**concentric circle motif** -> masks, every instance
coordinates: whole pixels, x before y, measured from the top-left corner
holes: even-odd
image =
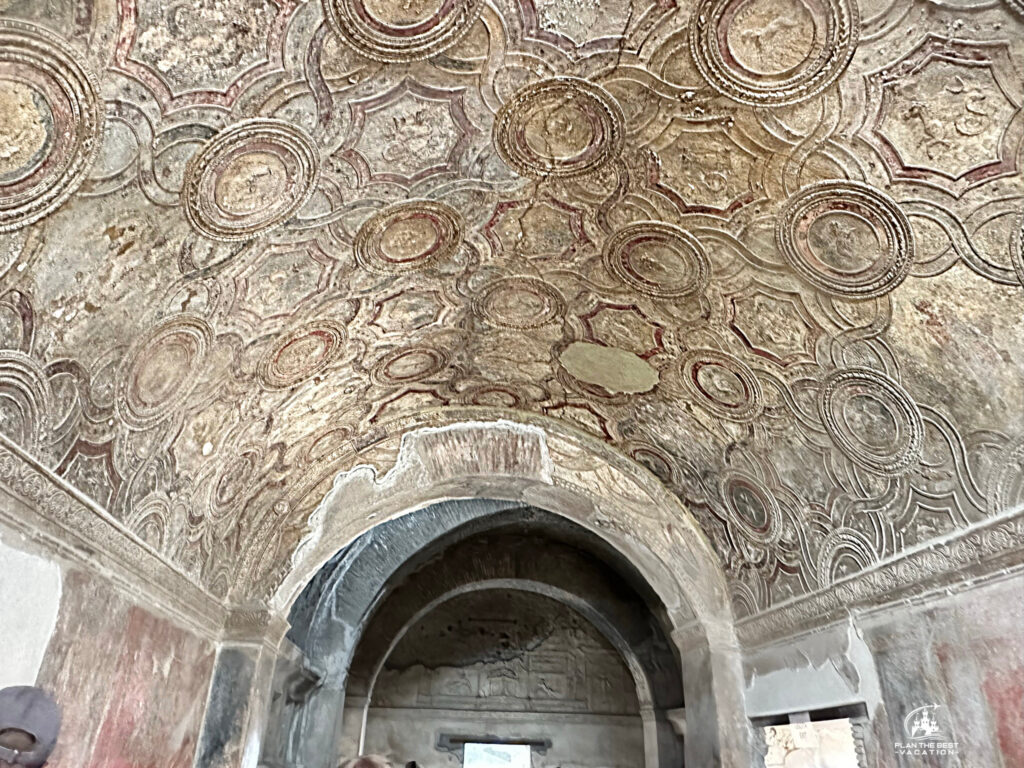
[[[853,529],[844,527],[835,529],[829,532],[819,546],[818,557],[815,570],[819,586],[828,587],[845,575],[865,570],[878,559],[869,540],[861,533]],[[906,581],[914,581],[913,576]],[[898,579],[898,583],[906,583]]]
[[[1012,237],[1010,253],[1011,258],[1011,262],[1017,275],[1018,280],[1024,285],[1024,212],[1022,212],[1018,220],[1016,229]]]
[[[504,162],[519,174],[531,177],[575,177],[596,171],[619,156],[624,145],[623,113],[614,98],[603,88],[586,80],[570,77],[559,77],[544,80],[528,85],[518,91],[500,108],[494,124],[493,137],[495,146]]]
[[[729,582],[730,600],[735,618],[739,619],[755,615],[762,611],[767,601],[758,599],[750,585],[735,580]]]
[[[259,372],[264,385],[272,389],[287,389],[311,378],[324,370],[336,359],[344,344],[345,332],[341,327],[326,321],[320,321],[305,325],[291,333],[278,343],[260,363]]]
[[[35,449],[41,438],[53,436],[52,410],[54,403],[51,384],[41,366],[29,355],[11,349],[0,351],[0,417],[3,421],[4,433],[26,448]]]
[[[700,72],[713,88],[735,101],[756,106],[783,106],[811,98],[833,84],[845,70],[853,58],[859,37],[860,19],[856,0],[787,0],[788,11],[780,13],[776,0],[703,0],[691,16],[690,41],[692,56]]]
[[[771,546],[781,535],[781,513],[776,499],[751,477],[738,472],[728,474],[722,481],[721,490],[732,528],[752,543],[764,546]]]
[[[508,385],[489,383],[474,386],[461,393],[460,399],[464,402],[473,405],[485,406],[493,408],[507,408],[516,409],[522,406],[524,399],[520,392]]]
[[[172,318],[157,326],[138,342],[130,355],[118,387],[118,408],[124,421],[133,427],[146,428],[157,424],[182,405],[195,386],[201,372],[213,338],[213,331],[202,318],[186,315]]]
[[[672,225],[653,221],[633,223],[620,230],[607,241],[604,250],[604,262],[609,271],[624,283],[649,296],[661,298],[673,298],[699,294],[707,285],[710,271],[709,262],[703,246],[694,236]]]
[[[558,320],[566,312],[563,298],[553,286],[538,278],[526,276],[516,276],[499,279],[485,286],[474,302],[475,311],[490,324],[502,328],[517,330],[535,329]]]
[[[659,478],[663,484],[670,488],[677,486],[678,473],[671,458],[662,451],[654,446],[646,443],[634,442],[627,447],[626,452],[629,456],[649,470]]]
[[[224,518],[241,508],[245,502],[252,487],[258,467],[259,456],[254,450],[247,450],[229,460],[221,470],[212,488],[210,503],[211,518],[216,521]]]
[[[34,25],[0,18],[0,232],[10,231],[31,224],[55,210],[71,196],[86,177],[98,150],[102,136],[103,110],[94,79],[80,64],[81,57],[71,51],[62,39]]]
[[[323,0],[326,17],[331,28],[339,38],[359,53],[371,59],[386,62],[409,62],[434,56],[455,45],[469,30],[478,17],[483,7],[483,0]]]
[[[763,407],[763,397],[761,387],[755,374],[743,361],[729,354],[713,349],[695,349],[684,356],[681,365],[683,383],[690,392],[697,396],[698,402],[709,411],[731,421],[746,421],[756,417]]]
[[[354,239],[353,249],[357,262],[365,268],[378,273],[392,275],[420,270],[451,257],[462,244],[464,237],[464,223],[457,211],[443,203],[424,200],[412,200],[388,207],[374,214],[359,229]]]
[[[823,381],[818,400],[819,412],[828,434],[840,451],[856,464],[875,473],[886,475],[901,475],[917,464],[923,450],[924,430],[922,417],[912,398],[897,382],[874,370],[865,368],[848,368],[835,371]]]
[[[182,196],[187,218],[198,232],[211,239],[223,241],[247,240],[269,231],[291,218],[310,198],[317,182],[319,171],[319,153],[312,139],[300,128],[276,119],[252,119],[233,124],[219,133],[203,146],[188,164]]]
[[[377,383],[390,386],[406,384],[428,378],[445,369],[450,361],[446,353],[425,345],[415,345],[393,351],[378,362],[371,371],[371,378]]]
[[[914,238],[909,220],[891,198],[870,186],[852,181],[829,181],[809,186],[795,194],[787,203],[776,223],[776,243],[783,257],[803,279],[827,293],[850,298],[869,298],[883,295],[898,286],[910,271],[914,254]]]

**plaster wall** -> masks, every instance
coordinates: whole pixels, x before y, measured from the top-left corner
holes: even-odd
[[[869,768],[1016,768],[1024,764],[1024,575],[1019,574],[911,603],[899,603],[852,615],[848,620],[804,636],[765,646],[747,653],[744,661],[746,705],[752,718],[863,703],[870,719],[861,736]],[[917,707],[932,706],[940,731],[934,740],[957,743],[951,754],[903,754],[899,745],[911,742],[904,721]]]
[[[56,748],[47,764],[49,768],[191,768],[206,703],[214,657],[214,642],[153,611],[139,595],[129,595],[103,574],[50,550],[45,544],[27,539],[7,526],[0,525],[0,685],[38,685],[52,694],[62,710],[62,727]],[[18,502],[0,491],[9,508]]]
[[[898,606],[863,618],[862,624],[865,641],[873,653],[884,704],[876,708],[872,738],[876,746],[872,767],[926,768],[1017,768],[1024,765],[1024,575],[1018,575],[916,606]],[[956,753],[945,756],[902,755],[894,742],[908,742],[903,721],[912,710],[925,705],[937,705],[936,717],[946,740],[957,742]]]
[[[0,668],[0,687],[34,684],[50,637],[55,627],[61,599],[61,572],[58,565],[44,557],[18,549],[25,544],[12,532],[0,529],[0,628],[0,657],[4,660]]]
[[[881,693],[873,657],[856,623],[852,619],[845,623],[830,626],[807,636],[762,648],[748,654],[744,661],[746,703],[748,715],[752,718],[865,703],[871,712],[881,703]]]

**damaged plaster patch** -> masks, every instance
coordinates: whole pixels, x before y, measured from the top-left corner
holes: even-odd
[[[806,637],[763,648],[749,655],[745,661],[745,696],[748,715],[754,717],[812,710],[863,702],[871,712],[882,699],[872,654],[851,616],[847,623],[833,626]]]
[[[649,364],[637,355],[624,349],[583,342],[574,342],[563,351],[559,358],[561,365],[573,376],[583,382],[601,387],[613,394],[621,393],[632,394],[647,392],[655,387],[659,379],[657,371]]]
[[[45,653],[57,622],[62,592],[61,572],[58,564],[7,545],[0,539],[0,595],[4,596],[0,609],[0,660],[0,688],[17,685],[34,685]]]
[[[293,552],[291,562],[293,574],[304,570],[303,564],[312,560],[317,566],[301,577],[306,580],[339,548],[353,538],[347,531],[340,537],[324,537],[337,521],[352,522],[353,516],[344,511],[355,509],[365,512],[371,521],[383,500],[418,492],[422,501],[402,510],[409,513],[420,506],[442,500],[430,496],[434,487],[447,481],[479,477],[507,477],[552,485],[552,463],[545,433],[541,428],[501,419],[493,422],[463,422],[442,427],[426,427],[403,434],[395,464],[380,477],[374,466],[360,465],[336,475],[331,489],[309,517],[309,531]],[[273,601],[280,606],[291,592],[283,587]],[[328,545],[334,549],[321,551]]]

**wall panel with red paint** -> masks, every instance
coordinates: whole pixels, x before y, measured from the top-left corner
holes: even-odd
[[[904,606],[863,620],[865,638],[873,653],[884,701],[884,723],[874,722],[878,765],[926,768],[1017,768],[1024,765],[1024,577],[1019,576],[955,594],[918,606]],[[939,730],[936,740],[957,742],[953,754],[901,755],[895,743],[912,741],[903,721],[918,707],[933,706]]]
[[[190,768],[193,760],[207,697],[215,650],[212,643],[130,601],[100,577],[76,570],[65,571],[59,617],[36,683],[52,692],[63,710],[64,722],[57,748],[49,763],[50,768]]]

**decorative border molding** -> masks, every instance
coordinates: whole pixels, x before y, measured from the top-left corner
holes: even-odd
[[[156,608],[211,640],[221,642],[254,642],[277,648],[288,627],[287,620],[262,606],[229,608],[205,591],[178,568],[102,508],[0,433],[0,487],[21,504],[0,504],[0,521],[53,553],[88,569],[100,572],[128,594],[144,594]],[[1024,571],[1024,505],[1004,514],[883,561],[869,571],[850,575],[828,587],[796,598],[736,623],[736,636],[746,651],[834,623],[854,609],[880,609],[897,602],[920,598],[962,582],[1011,571]]]
[[[54,554],[93,571],[98,571],[130,595],[144,594],[153,606],[210,640],[219,641],[226,614],[225,607],[152,547],[130,531],[99,505],[56,475],[0,432],[0,487],[21,504],[0,504],[0,521]]]
[[[920,598],[953,585],[1011,570],[1024,572],[1024,507],[1018,507],[1007,513],[882,561],[872,569],[843,578],[830,586],[788,601],[764,612],[737,622],[737,634],[743,647],[747,650],[771,643],[833,623],[855,608],[880,609],[896,602]]]

